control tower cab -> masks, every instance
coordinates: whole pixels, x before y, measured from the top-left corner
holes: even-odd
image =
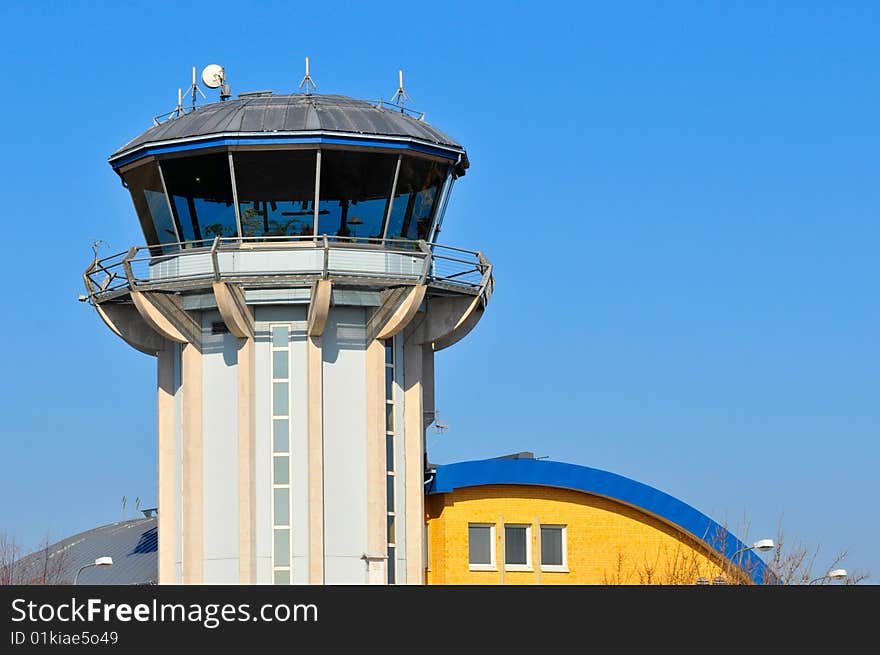
[[[258,92],[176,113],[120,148],[108,160],[130,193],[146,243],[90,264],[83,275],[89,301],[108,328],[134,348],[157,358],[159,583],[393,583],[422,584],[425,576],[425,429],[434,419],[434,354],[463,338],[481,318],[493,289],[492,266],[482,253],[436,243],[454,181],[465,175],[470,163],[462,146],[402,107],[339,96]]]

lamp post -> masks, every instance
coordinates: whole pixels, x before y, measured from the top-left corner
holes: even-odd
[[[828,579],[834,581],[841,581],[847,577],[849,573],[844,569],[840,568],[838,569],[834,569],[830,571],[824,575],[820,576],[809,581],[807,584],[811,585],[821,580]]]
[[[95,566],[95,567],[110,566],[113,564],[113,559],[109,556],[102,556],[104,557],[99,557],[92,563],[87,564],[81,567],[78,571],[74,578],[73,585],[77,585],[79,576],[82,571],[88,568]]]
[[[755,541],[751,546],[745,546],[735,551],[727,561],[727,578],[730,578],[730,566],[737,557],[737,556],[749,551],[754,550],[760,552],[766,552],[772,550],[776,547],[775,543],[772,539],[766,538]],[[727,584],[726,579],[722,582],[719,581],[720,576],[714,580],[714,584]]]

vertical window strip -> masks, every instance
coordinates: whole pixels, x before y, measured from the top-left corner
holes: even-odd
[[[291,328],[289,324],[270,325],[270,364],[272,445],[271,464],[272,478],[271,511],[273,530],[272,554],[273,584],[290,584],[292,559],[291,544],[291,513],[290,436],[290,336]]]
[[[393,396],[395,372],[395,366],[394,342],[393,337],[384,341],[385,353],[384,373],[385,377],[385,401],[384,405],[386,449],[386,491],[387,513],[387,571],[389,584],[395,584],[396,580],[396,534],[395,469],[394,400]]]

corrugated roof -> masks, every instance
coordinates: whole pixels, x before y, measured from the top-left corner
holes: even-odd
[[[40,581],[42,571],[46,569],[51,572],[46,582],[50,584],[72,584],[77,573],[83,565],[94,563],[97,557],[109,556],[113,558],[113,565],[87,568],[79,575],[78,584],[116,585],[137,584],[156,584],[158,580],[158,547],[157,518],[153,517],[121,521],[89,530],[65,539],[24,557],[16,563],[16,579],[23,581],[33,580]]]
[[[318,131],[405,138],[449,148],[463,150],[459,144],[427,123],[394,109],[340,95],[306,95],[302,94],[243,96],[236,99],[209,104],[176,118],[165,121],[132,140],[111,155],[113,159],[149,144],[228,133],[261,134],[276,132],[311,132]]]

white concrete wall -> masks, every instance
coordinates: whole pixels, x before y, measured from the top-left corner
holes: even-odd
[[[175,582],[181,585],[183,581],[183,541],[182,520],[183,510],[182,477],[182,455],[183,451],[182,444],[182,416],[183,402],[182,379],[182,349],[181,344],[173,344],[174,352],[174,437],[176,458],[175,463],[174,481],[177,504],[175,511],[175,528],[176,536],[175,540],[176,546],[174,558],[175,564]]]
[[[367,567],[362,555],[368,552],[367,527],[367,441],[365,308],[332,306],[323,338],[324,570],[327,584],[366,584]],[[269,305],[255,307],[255,528],[256,580],[258,584],[272,584],[272,485],[271,346],[270,325],[283,323],[291,326],[291,391],[292,583],[309,583],[308,440],[306,341],[307,305]],[[222,320],[217,312],[206,311],[203,317],[203,372],[204,560],[204,583],[238,583],[239,570],[237,368],[238,340],[231,334],[211,335],[211,324]],[[406,503],[403,419],[403,339],[396,339],[396,440],[397,584],[406,582]],[[178,453],[180,449],[180,397],[176,398]],[[180,382],[179,348],[175,363],[175,384]],[[183,553],[176,553],[178,576]],[[178,543],[183,543],[181,526],[178,521]]]
[[[205,312],[203,316],[202,367],[203,428],[204,578],[205,584],[235,584],[239,582],[238,450],[238,410],[237,361],[238,339],[230,334],[211,335],[211,323],[223,321],[218,312]]]
[[[367,530],[366,377],[365,310],[353,307],[331,307],[323,338],[324,506],[325,584],[366,584],[367,563],[361,558],[368,551]]]

